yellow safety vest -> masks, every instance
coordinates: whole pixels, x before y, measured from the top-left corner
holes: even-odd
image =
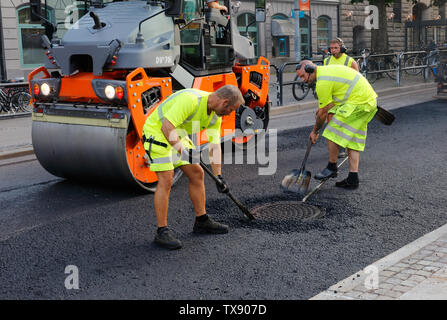
[[[207,134],[210,143],[216,144],[220,143],[220,129],[222,118],[218,116],[213,111],[209,116],[207,113],[207,103],[210,92],[207,92],[195,89],[183,89],[173,94],[169,97],[161,104],[157,108],[146,120],[143,129],[143,133],[146,137],[153,136],[160,142],[168,143],[161,130],[163,119],[166,118],[175,126],[181,139],[187,135],[192,135],[204,129],[208,129]],[[213,129],[211,132],[209,129]]]
[[[351,67],[352,63],[354,60],[354,59],[344,53],[343,53],[339,59],[335,58],[335,56],[331,56],[324,59],[324,66],[331,65],[342,65],[346,66]]]
[[[376,101],[377,95],[376,93],[368,81],[357,71],[349,67],[341,65],[329,65],[327,66],[318,66],[316,70],[316,91],[319,102],[319,108],[323,108],[332,102],[336,107],[344,104],[361,105],[366,107],[367,110],[369,105],[371,110],[376,109]]]

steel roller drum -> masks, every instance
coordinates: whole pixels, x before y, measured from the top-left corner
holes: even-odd
[[[145,183],[135,178],[130,167],[128,158],[126,154],[126,138],[128,137],[130,121],[130,112],[126,109],[118,114],[117,120],[110,117],[110,111],[83,111],[82,118],[77,113],[81,112],[70,108],[53,108],[45,110],[41,115],[33,112],[32,135],[32,140],[34,151],[39,162],[47,171],[56,176],[69,179],[84,180],[102,183],[104,182],[125,183],[139,187],[149,191],[155,191],[156,182]],[[180,174],[176,173],[175,180],[179,178]]]

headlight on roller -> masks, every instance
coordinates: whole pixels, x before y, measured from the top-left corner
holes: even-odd
[[[41,92],[44,96],[48,96],[51,92],[51,88],[50,87],[47,83],[43,83],[40,88]]]
[[[115,88],[113,86],[109,85],[107,85],[104,90],[105,94],[108,99],[113,100],[115,97]]]

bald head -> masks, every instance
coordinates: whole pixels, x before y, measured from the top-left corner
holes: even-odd
[[[310,74],[305,71],[306,66],[310,65],[311,66],[316,69],[317,67],[316,65],[309,60],[303,60],[297,65],[296,72],[297,70],[297,74],[301,79],[301,81],[309,83],[311,83],[315,82],[315,77],[316,79],[315,72]]]

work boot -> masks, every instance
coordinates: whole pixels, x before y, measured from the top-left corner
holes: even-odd
[[[347,178],[341,181],[335,183],[337,184],[334,184],[338,187],[344,188],[347,189],[357,189],[359,185],[359,181],[358,174],[357,172],[349,172],[349,174]]]
[[[359,187],[359,183],[353,183],[349,182],[348,178],[345,179],[341,181],[335,183],[336,187],[338,187],[348,189],[357,189]]]
[[[346,153],[346,149],[342,148],[341,148],[338,155],[338,158],[344,158],[348,156],[347,151]]]
[[[314,178],[318,180],[324,180],[329,178],[333,178],[337,177],[337,170],[331,170],[327,168],[326,168],[319,173],[315,174]]]
[[[203,221],[199,221],[196,217],[196,220],[193,228],[193,232],[196,233],[219,234],[223,234],[229,232],[229,226],[224,224],[219,223],[214,220],[210,217],[206,217],[208,218]]]
[[[164,227],[157,230],[157,233],[155,237],[154,242],[160,246],[171,250],[179,249],[183,246],[180,240],[176,239],[173,233],[168,227]]]

